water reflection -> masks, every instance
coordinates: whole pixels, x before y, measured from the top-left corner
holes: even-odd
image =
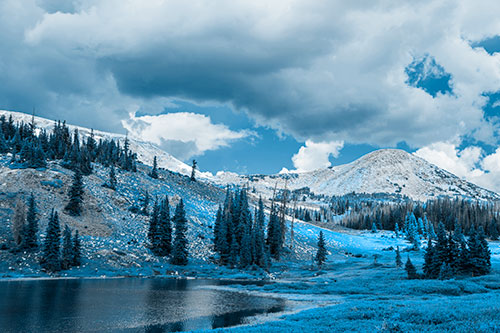
[[[244,323],[248,317],[260,314],[283,311],[286,305],[283,300],[251,296],[245,294],[202,288],[206,286],[232,283],[228,281],[166,279],[117,279],[89,280],[61,280],[0,282],[0,332],[71,332],[104,331],[131,332],[169,332],[226,327]]]

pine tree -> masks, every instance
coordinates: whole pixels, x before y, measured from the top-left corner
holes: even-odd
[[[443,223],[439,223],[438,228],[437,235],[437,239],[435,247],[435,264],[437,267],[441,267],[442,263],[444,263],[448,262],[450,257],[448,244],[448,240],[444,225]]]
[[[403,264],[400,252],[399,246],[397,246],[396,253],[395,261],[396,265],[397,269],[398,268],[402,267]]]
[[[24,230],[24,246],[28,249],[35,249],[38,245],[37,239],[38,225],[37,212],[35,200],[33,193],[31,193],[28,203],[28,210],[26,220],[26,226]]]
[[[439,273],[440,266],[435,264],[437,263],[436,258],[436,253],[431,239],[428,240],[428,245],[424,255],[424,261],[423,270],[426,278],[436,278]]]
[[[159,213],[157,230],[158,244],[157,243],[158,250],[157,255],[162,256],[166,256],[170,254],[172,250],[172,230],[170,218],[170,208],[168,198],[166,195],[165,198],[161,204],[159,209]]]
[[[76,230],[73,239],[73,245],[72,252],[73,256],[71,265],[74,266],[80,266],[81,264],[81,244],[78,230]]]
[[[107,185],[105,186],[113,190],[116,190],[117,186],[117,181],[115,171],[115,169],[113,165],[111,165],[110,169],[108,182],[104,185]]]
[[[197,165],[197,161],[193,159],[192,164],[191,178],[190,176],[191,181],[195,181],[196,180],[195,176]]]
[[[453,269],[449,263],[442,263],[442,265],[441,265],[438,277],[441,280],[446,280],[452,278],[454,274],[454,270]]]
[[[276,260],[280,260],[280,254],[282,245],[282,241],[280,225],[276,210],[274,206],[271,209],[268,226],[267,241],[269,248],[270,253]]]
[[[415,279],[418,277],[415,266],[413,264],[411,261],[410,257],[408,255],[407,260],[407,261],[405,265],[405,271],[406,269],[408,279]]]
[[[59,222],[58,213],[52,210],[49,220],[44,241],[43,251],[41,263],[43,268],[47,271],[51,272],[55,272],[61,270],[60,251],[60,229]]]
[[[63,244],[62,248],[61,265],[61,269],[65,270],[69,269],[72,265],[73,259],[73,247],[72,236],[70,228],[66,225],[63,234]]]
[[[158,231],[159,209],[159,205],[157,202],[153,205],[153,209],[150,216],[150,219],[148,231],[149,246],[153,253],[156,253],[158,245]]]
[[[186,265],[188,262],[188,254],[186,234],[187,230],[187,221],[185,215],[183,200],[181,199],[179,203],[176,207],[175,213],[173,219],[173,223],[175,227],[175,238],[173,244],[171,263],[175,265]]]
[[[73,182],[68,194],[69,198],[69,201],[65,208],[68,213],[73,216],[80,216],[82,211],[81,205],[83,201],[83,188],[82,175],[79,169],[74,170]]]
[[[394,229],[396,238],[399,238],[399,234],[400,232],[398,223],[396,221],[395,226],[395,228]]]
[[[255,224],[253,233],[254,233],[253,239],[254,249],[255,247],[254,261],[258,266],[263,268],[267,267],[268,260],[267,260],[265,248],[264,227],[265,220],[264,211],[264,207],[263,203],[262,198],[259,198],[258,209],[255,214]]]
[[[372,223],[372,227],[371,231],[372,233],[376,233],[377,231],[377,227],[375,223],[375,222]]]
[[[0,154],[6,153],[9,151],[9,147],[6,141],[3,129],[2,130],[2,126],[0,126]]]
[[[157,158],[158,157],[154,156],[153,165],[152,169],[149,175],[150,175],[151,178],[156,179],[158,178],[157,165]]]
[[[320,231],[317,246],[318,247],[317,252],[315,257],[315,261],[317,264],[319,268],[321,268],[326,260],[326,257],[327,253],[325,241],[324,236],[322,231]]]

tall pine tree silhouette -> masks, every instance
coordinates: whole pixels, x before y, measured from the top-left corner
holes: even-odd
[[[73,182],[68,194],[69,198],[69,201],[65,208],[68,213],[73,216],[77,216],[81,215],[82,210],[81,205],[83,201],[83,189],[82,174],[78,168],[74,171]]]
[[[187,220],[185,216],[184,205],[182,198],[176,207],[175,213],[173,219],[173,223],[175,227],[175,237],[173,245],[171,263],[175,265],[186,265],[188,262],[188,254],[186,233],[187,231]]]
[[[50,272],[55,272],[61,270],[60,249],[60,227],[59,222],[58,213],[52,210],[47,228],[43,246],[43,251],[41,263],[42,267],[46,270]]]
[[[37,238],[38,226],[38,222],[36,204],[33,192],[32,192],[28,201],[28,210],[26,218],[26,224],[25,229],[24,242],[25,248],[30,249],[35,249],[38,245]]]

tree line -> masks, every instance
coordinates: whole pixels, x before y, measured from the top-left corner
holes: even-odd
[[[39,218],[34,195],[30,194],[26,211],[26,205],[18,199],[16,205],[12,223],[12,231],[15,247],[14,252],[22,251],[35,252],[41,247],[40,265],[48,272],[55,272],[68,269],[72,267],[81,265],[81,243],[78,230],[73,233],[67,225],[66,225],[62,234],[59,219],[58,212],[53,210],[51,211],[44,239],[38,240]]]

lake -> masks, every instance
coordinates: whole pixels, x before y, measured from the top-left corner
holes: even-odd
[[[285,300],[210,289],[204,287],[234,284],[241,282],[212,280],[158,279],[123,278],[125,279],[70,279],[50,280],[0,281],[0,332],[168,332],[227,327],[246,323],[251,316],[274,313],[285,310],[286,306]]]

